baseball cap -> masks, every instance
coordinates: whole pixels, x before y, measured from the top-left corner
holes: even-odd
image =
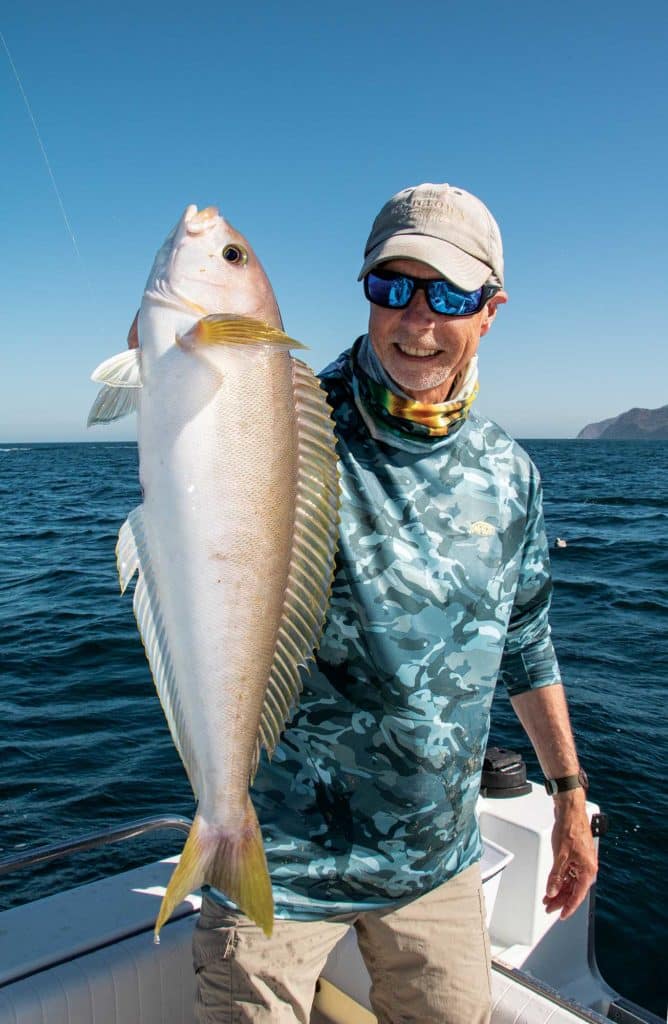
[[[463,290],[474,291],[487,282],[503,287],[503,256],[501,236],[498,226],[487,207],[475,196],[464,190],[446,183],[439,184],[425,183],[404,189],[392,197],[382,208],[374,222],[365,248],[364,261],[358,280],[379,264],[392,259],[416,259],[428,264]]]

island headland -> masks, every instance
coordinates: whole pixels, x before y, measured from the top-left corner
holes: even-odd
[[[608,419],[587,425],[577,435],[577,439],[634,440],[668,440],[668,404],[656,409],[634,408]]]

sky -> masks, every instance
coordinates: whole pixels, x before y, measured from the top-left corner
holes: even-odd
[[[1,210],[0,442],[120,440],[135,438],[134,418],[86,430],[86,416],[97,389],[88,377],[97,363],[122,349],[156,251],[187,204],[214,205],[247,237],[270,275],[288,333],[310,346],[306,359],[319,370],[366,329],[368,310],[357,276],[367,235],[376,212],[395,191],[423,181],[449,182],[480,195],[498,220],[504,239],[508,300],[481,345],[479,409],[519,438],[572,437],[585,425],[637,406],[655,408],[668,403],[668,363],[665,318],[668,4],[663,0],[578,0],[461,4],[445,0],[314,3],[137,2],[111,5],[21,2],[4,5],[0,28],[36,123],[31,120],[7,53],[0,42]]]

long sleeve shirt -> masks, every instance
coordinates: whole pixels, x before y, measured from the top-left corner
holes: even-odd
[[[314,667],[303,672],[303,693],[270,763],[264,755],[251,794],[262,828],[278,917],[310,919],[380,907],[419,896],[460,872],[481,857],[481,842],[475,812],[495,684],[501,678],[511,695],[560,681],[548,623],[551,583],[538,472],[527,455],[499,426],[471,412],[448,436],[406,442],[368,416],[354,379],[359,370],[347,351],[321,374],[336,424],[342,499],[339,549],[329,611]]]

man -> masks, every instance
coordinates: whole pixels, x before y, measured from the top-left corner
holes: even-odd
[[[496,678],[502,678],[548,778],[555,779],[554,859],[544,905],[568,918],[582,901],[596,873],[596,856],[585,809],[585,794],[547,620],[551,586],[538,473],[528,457],[500,428],[471,410],[478,391],[477,348],[504,303],[502,246],[497,224],[479,199],[453,186],[427,184],[401,191],[384,206],[372,227],[360,276],[370,303],[369,332],[320,375],[333,409],[340,455],[342,501],[340,547],[328,618],[314,670],[305,676],[303,697],[270,763],[261,765],[252,796],[262,826],[276,905],[275,930],[269,941],[217,893],[206,895],[194,942],[199,1021],[308,1021],[317,977],[332,947],[352,925],[372,979],[371,1005],[381,1022],[483,1024],[490,1014],[489,945],[485,929],[479,866],[481,843],[474,812]]]

